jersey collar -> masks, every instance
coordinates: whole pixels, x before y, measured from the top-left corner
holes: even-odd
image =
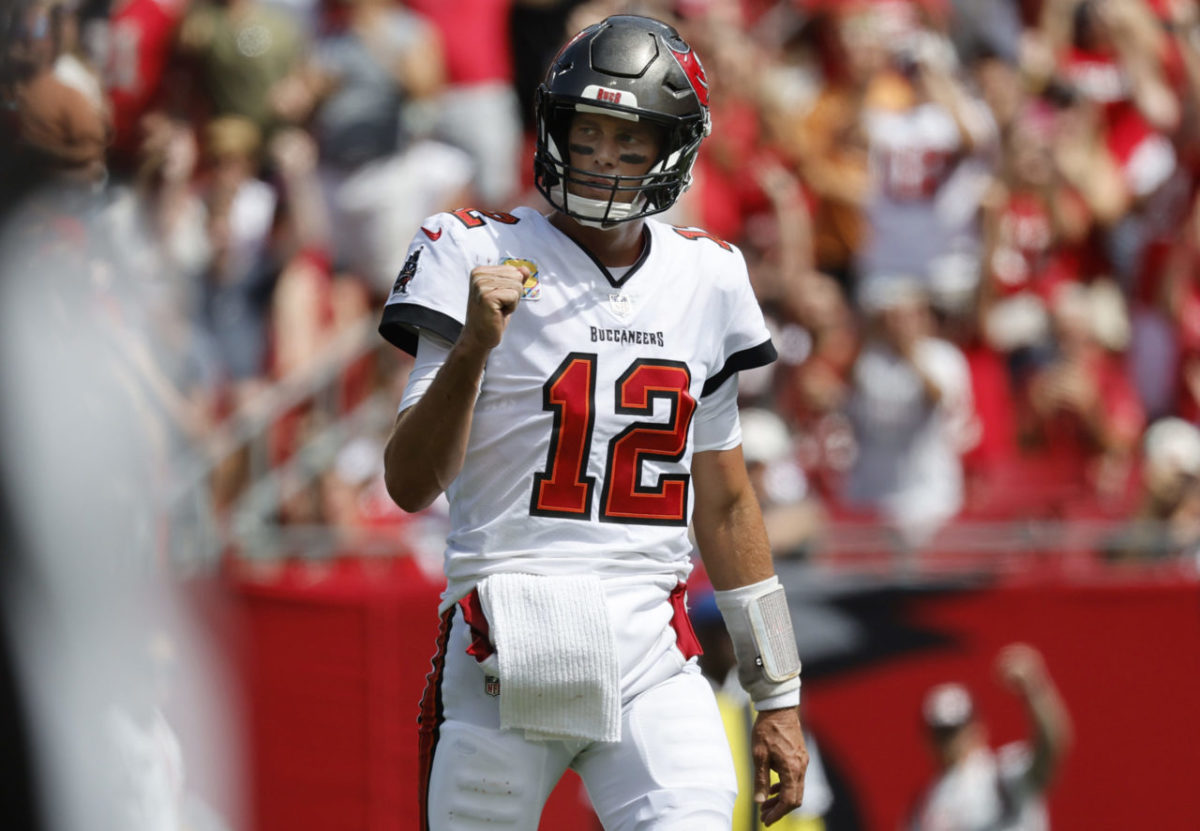
[[[558,233],[567,239],[589,257],[613,288],[622,288],[647,261],[651,252],[653,236],[648,223],[643,223],[642,237],[643,247],[637,259],[620,279],[616,279],[608,269],[592,252],[569,235],[559,229],[546,218],[547,223]]]

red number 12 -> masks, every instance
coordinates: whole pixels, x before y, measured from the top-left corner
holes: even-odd
[[[697,404],[689,393],[691,374],[684,362],[641,359],[632,363],[616,382],[616,412],[621,415],[652,416],[655,399],[668,400],[671,410],[668,422],[635,421],[609,441],[599,515],[601,521],[624,523],[685,525],[689,474],[662,475],[651,486],[641,484],[643,463],[647,460],[679,461],[685,453],[688,430]],[[570,353],[543,386],[543,408],[555,415],[545,471],[535,474],[530,509],[532,515],[590,520],[596,478],[586,475],[595,418],[595,373],[597,354]]]

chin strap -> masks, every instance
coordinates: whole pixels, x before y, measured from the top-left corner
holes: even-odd
[[[775,575],[763,581],[734,589],[714,592],[714,597],[732,641],[738,662],[739,681],[759,710],[774,709],[798,705],[801,664],[798,654],[785,591]]]
[[[564,212],[583,225],[600,228],[607,228],[627,220],[636,209],[640,210],[644,197],[639,194],[633,202],[626,203],[588,198],[565,192]]]

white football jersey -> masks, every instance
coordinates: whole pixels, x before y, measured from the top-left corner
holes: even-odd
[[[512,214],[464,210],[432,216],[418,231],[384,310],[380,333],[392,343],[414,355],[421,328],[454,342],[461,330],[467,307],[471,269],[477,266],[515,261],[533,272],[499,346],[490,353],[475,408],[465,464],[447,492],[452,510],[445,565],[449,583],[443,605],[453,602],[487,574],[500,570],[540,573],[658,574],[683,579],[690,568],[687,528],[692,508],[691,466],[694,418],[703,401],[737,371],[769,363],[776,356],[739,249],[702,231],[646,220],[646,244],[638,262],[617,279],[584,249],[532,208],[518,208]]]

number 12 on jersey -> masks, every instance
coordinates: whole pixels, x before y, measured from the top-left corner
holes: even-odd
[[[634,421],[609,441],[600,499],[599,521],[638,524],[686,525],[689,474],[663,474],[651,485],[642,485],[642,465],[649,459],[676,462],[684,457],[689,429],[697,403],[690,393],[691,375],[685,362],[637,359],[624,371],[615,384],[615,412],[619,415],[652,416],[656,399],[669,401],[670,415],[666,422]],[[531,515],[591,520],[596,477],[586,475],[595,419],[596,354],[570,352],[543,386],[543,409],[554,413],[553,428],[545,470],[534,475],[530,509]]]

